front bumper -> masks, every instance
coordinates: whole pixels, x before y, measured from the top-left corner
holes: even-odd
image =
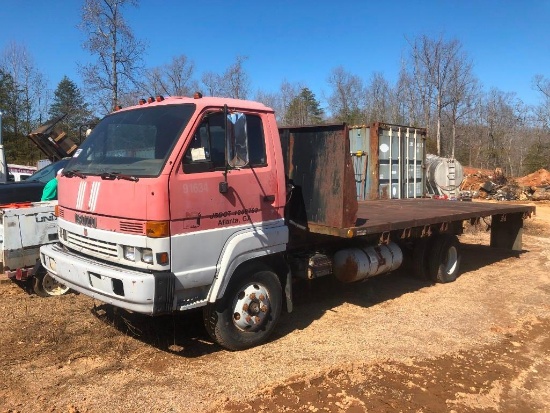
[[[159,272],[153,273],[137,271],[110,265],[92,260],[63,249],[60,244],[51,244],[40,247],[40,259],[44,267],[53,278],[76,291],[109,304],[132,311],[150,315],[154,315],[172,312],[175,308],[174,292],[175,278],[173,274],[168,272]]]

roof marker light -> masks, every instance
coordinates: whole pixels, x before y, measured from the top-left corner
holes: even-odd
[[[153,103],[155,101],[154,97],[150,96],[147,100],[147,103]]]
[[[146,100],[142,98],[140,99],[139,100],[139,105],[144,105],[146,102]]]
[[[164,99],[165,98],[161,95],[157,95],[156,97],[156,101],[159,102],[163,101]]]
[[[202,93],[201,93],[197,91],[197,92],[194,93],[194,99],[198,99],[202,98]]]

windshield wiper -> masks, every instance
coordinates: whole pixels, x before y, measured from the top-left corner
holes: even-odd
[[[127,180],[135,182],[139,181],[139,178],[133,176],[127,175],[122,174],[118,172],[105,172],[99,175],[101,179],[108,180],[113,180],[118,179]]]
[[[70,178],[76,176],[82,179],[86,179],[86,175],[82,174],[80,171],[76,170],[64,170],[61,175]]]

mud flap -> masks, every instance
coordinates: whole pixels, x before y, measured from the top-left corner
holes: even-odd
[[[158,273],[154,273],[155,285],[155,295],[153,307],[153,315],[157,315],[169,313],[173,311],[175,283],[175,276],[173,273],[162,272]]]

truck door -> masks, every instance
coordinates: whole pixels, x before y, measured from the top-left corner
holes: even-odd
[[[283,217],[282,204],[278,198],[278,185],[272,145],[266,145],[264,126],[265,119],[260,115],[254,114],[246,115],[246,124],[248,140],[249,164],[241,168],[226,170],[225,129],[225,116],[221,111],[205,114],[187,143],[175,174],[170,181],[170,201],[172,248],[172,270],[176,275],[176,289],[210,285],[216,273],[216,267],[223,248],[229,238],[237,232],[257,229],[267,225],[272,225]],[[224,183],[227,182],[227,191]]]

